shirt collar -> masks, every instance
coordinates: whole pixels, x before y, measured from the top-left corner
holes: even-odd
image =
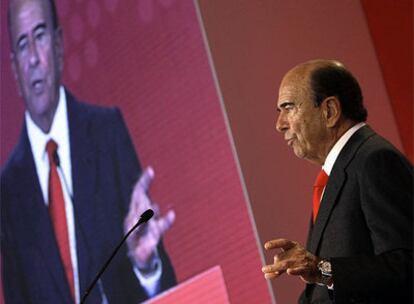
[[[326,173],[329,176],[331,172],[335,162],[341,151],[352,135],[359,129],[366,125],[366,123],[362,122],[355,125],[345,132],[335,144],[328,154],[324,164],[322,168]]]
[[[35,124],[27,110],[26,109],[25,116],[25,120],[27,128],[28,135],[31,146],[32,152],[35,159],[45,159],[47,156],[45,149],[46,144],[49,139],[53,139],[58,145],[58,147],[66,146],[68,139],[68,127],[67,114],[66,93],[62,85],[59,89],[59,99],[57,107],[52,123],[49,133],[45,133]]]

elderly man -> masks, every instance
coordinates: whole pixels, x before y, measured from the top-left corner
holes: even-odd
[[[140,214],[148,208],[156,208],[146,193],[155,173],[150,167],[142,172],[120,111],[115,108],[103,108],[81,103],[61,85],[63,66],[63,41],[53,0],[10,0],[8,16],[12,63],[20,94],[24,99],[26,110],[23,128],[19,142],[1,173],[1,240],[4,292],[6,303],[78,303],[83,293],[125,232],[136,223]],[[127,248],[120,251],[88,298],[88,303],[138,303],[174,285],[176,280],[172,266],[161,242],[161,237],[173,223],[175,216],[171,210],[164,217],[159,214],[143,228],[130,237]]]
[[[266,279],[275,279],[284,273],[300,277],[307,285],[299,300],[302,303],[412,303],[413,191],[412,187],[413,177],[412,166],[406,158],[389,143],[377,134],[365,123],[367,116],[358,82],[340,62],[328,60],[315,60],[298,65],[287,73],[281,82],[277,107],[279,114],[276,127],[297,156],[323,167],[314,184],[313,199],[313,211],[306,249],[299,243],[285,239],[274,239],[264,244],[266,250],[279,249],[275,254],[273,263],[262,268]]]

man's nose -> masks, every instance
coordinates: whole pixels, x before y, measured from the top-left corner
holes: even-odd
[[[276,123],[276,130],[280,132],[284,132],[285,131],[288,129],[288,122],[284,113],[282,112],[280,112],[277,118]]]
[[[35,41],[32,40],[29,44],[29,62],[31,66],[36,66],[39,62],[39,55],[37,46],[35,42]]]

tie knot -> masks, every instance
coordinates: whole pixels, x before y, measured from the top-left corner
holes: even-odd
[[[56,142],[52,139],[51,139],[47,142],[46,146],[46,150],[48,155],[49,161],[49,163],[54,163],[56,166],[57,162],[57,148],[58,146]]]
[[[325,187],[327,183],[329,177],[324,170],[321,170],[318,175],[315,182],[314,187]]]

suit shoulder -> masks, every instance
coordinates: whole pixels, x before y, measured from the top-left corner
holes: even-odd
[[[123,124],[123,118],[121,112],[119,108],[114,106],[103,106],[95,104],[87,103],[80,101],[76,99],[71,95],[68,100],[68,110],[69,118],[70,122],[76,124],[80,123],[81,125],[87,122],[85,126],[95,134],[106,134],[112,131],[108,127],[112,126],[115,127]]]
[[[22,140],[20,137],[20,140],[14,147],[12,151],[4,165],[1,168],[1,181],[2,187],[6,181],[7,182],[9,178],[13,176],[17,168],[21,162],[23,157],[23,153]]]
[[[82,102],[77,102],[78,111],[79,110],[83,112],[90,117],[95,118],[95,117],[101,119],[114,119],[114,117],[116,117],[120,115],[120,111],[118,107],[114,106],[103,106],[95,104],[88,103]]]
[[[388,141],[381,136],[377,134],[367,139],[360,147],[356,155],[356,159],[359,159],[358,163],[364,168],[374,168],[383,165],[389,166],[396,165],[401,168],[405,168],[412,171],[412,165],[408,159],[393,145]]]
[[[360,152],[368,157],[373,157],[383,155],[394,155],[399,157],[400,158],[406,159],[406,157],[392,144],[387,140],[381,136],[377,134],[375,134],[375,135],[367,139],[365,143],[361,146]]]

